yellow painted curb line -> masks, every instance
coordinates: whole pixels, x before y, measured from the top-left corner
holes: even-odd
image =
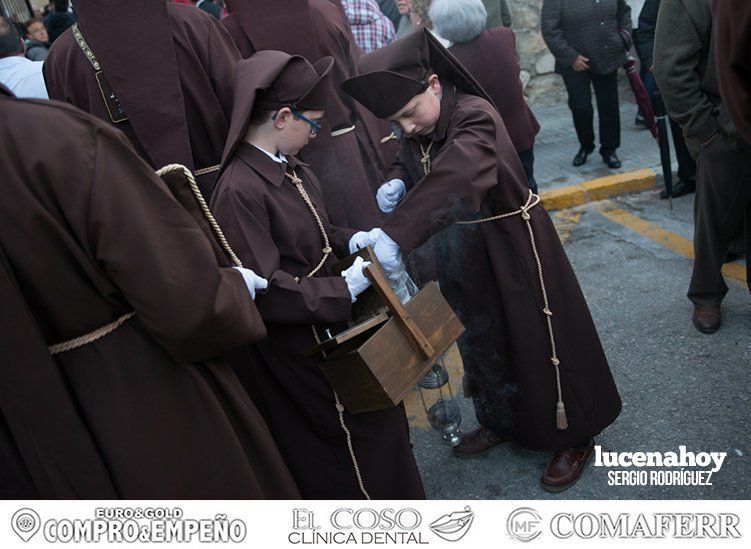
[[[565,209],[584,204],[588,202],[596,201],[619,195],[647,190],[654,186],[656,177],[655,173],[652,169],[647,168],[608,176],[548,191],[542,191],[541,196],[543,206],[549,211]]]

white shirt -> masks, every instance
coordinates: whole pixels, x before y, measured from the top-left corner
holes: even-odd
[[[627,4],[628,3],[631,8],[632,25],[632,29],[638,28],[638,21],[639,15],[643,7],[645,0],[628,0]]]
[[[5,86],[19,98],[32,98],[49,99],[42,72],[43,61],[31,61],[22,56],[9,56],[11,57],[0,58],[0,82]]]
[[[278,156],[276,156],[262,148],[254,144],[253,145],[253,146],[265,154],[269,157],[275,162],[279,163],[283,163],[287,161],[285,155],[280,152],[279,151]]]

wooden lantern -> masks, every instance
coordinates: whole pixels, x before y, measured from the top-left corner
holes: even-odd
[[[324,359],[319,366],[323,374],[336,391],[347,410],[354,414],[383,409],[397,405],[448,348],[464,332],[464,327],[442,295],[436,282],[429,283],[405,304],[401,303],[392,290],[385,275],[370,248],[365,248],[341,261],[334,269],[336,273],[348,268],[358,255],[372,263],[364,271],[373,285],[360,295],[353,306],[354,323],[350,328],[323,341],[306,352],[306,356],[322,352]]]

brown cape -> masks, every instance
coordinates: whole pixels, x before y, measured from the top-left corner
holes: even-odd
[[[296,498],[300,495],[261,417],[230,368],[215,357],[224,350],[265,336],[265,328],[238,272],[218,265],[214,250],[195,220],[176,202],[164,184],[137,155],[119,132],[78,110],[54,101],[23,101],[0,95],[0,162],[4,167],[4,199],[0,204],[0,302],[1,410],[17,448],[18,469],[26,469],[40,498],[226,499],[231,498]],[[46,346],[82,335],[107,324],[132,309],[137,314],[114,331],[82,347],[51,356]],[[38,147],[28,148],[28,135],[34,135]]]
[[[232,86],[235,63],[240,57],[230,37],[218,21],[208,14],[191,6],[160,2],[148,2],[136,9],[130,4],[112,0],[89,0],[76,4],[81,33],[101,64],[101,68],[128,116],[127,121],[116,124],[128,137],[141,156],[156,169],[170,163],[180,163],[195,171],[218,166],[227,134],[232,105]],[[94,70],[70,31],[66,31],[56,42],[45,62],[43,69],[50,98],[68,102],[106,121],[111,122]],[[203,194],[208,196],[218,175],[214,172],[198,177]]]

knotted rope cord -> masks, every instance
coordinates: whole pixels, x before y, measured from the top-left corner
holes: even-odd
[[[311,277],[315,274],[322,268],[328,257],[332,252],[328,236],[323,225],[322,221],[309,196],[302,184],[302,179],[298,177],[294,169],[291,169],[291,173],[286,171],[284,176],[291,180],[314,217],[319,229],[324,242],[324,246],[322,250],[323,256],[318,265],[306,276]],[[295,279],[299,282],[299,277]]]
[[[460,221],[456,224],[464,225],[478,224],[521,215],[529,234],[533,255],[535,259],[540,286],[544,305],[543,312],[545,316],[551,348],[551,362],[554,366],[558,401],[556,405],[556,425],[558,429],[563,430],[567,428],[568,424],[563,401],[560,377],[560,361],[557,355],[557,351],[552,323],[552,312],[550,308],[540,259],[531,223],[531,217],[528,211],[540,203],[541,198],[530,190],[526,203],[515,211],[479,219],[466,221]],[[420,143],[420,148],[422,155],[421,161],[423,164],[424,172],[426,176],[430,173],[430,153],[431,144],[426,150]]]
[[[205,200],[202,195],[193,175],[189,169],[183,165],[179,164],[169,164],[156,171],[157,175],[162,176],[168,173],[179,171],[183,172],[198,203],[203,213],[210,225],[221,245],[228,254],[236,266],[242,267],[242,263],[230,246],[219,225],[212,214]]]
[[[195,176],[200,176],[219,171],[220,167],[221,169],[221,164],[218,164],[214,165],[199,169],[195,170]]]
[[[324,242],[324,246],[322,250],[323,257],[319,263],[311,272],[306,275],[306,279],[312,277],[322,268],[332,251],[329,240],[321,219],[310,198],[302,184],[302,179],[298,177],[293,167],[290,172],[285,172],[285,176],[294,184],[303,200],[311,212],[318,226]],[[353,464],[355,474],[360,491],[367,500],[371,499],[365,487],[353,446],[351,434],[344,420],[344,407],[341,402],[337,392],[332,388],[335,399],[335,406],[338,414],[339,422],[345,434],[349,453]],[[316,330],[314,325],[311,324],[312,333],[317,344],[320,345],[321,341]],[[299,278],[295,277],[295,281],[299,282]]]
[[[135,310],[125,314],[116,320],[95,330],[83,335],[54,345],[48,346],[49,355],[54,355],[62,353],[84,346],[97,340],[105,336],[119,328],[125,322],[136,315]]]
[[[183,172],[195,197],[221,244],[236,265],[242,267],[242,263],[229,245],[221,229],[209,209],[198,187],[193,175],[187,167],[179,164],[169,164],[155,172],[159,176],[176,171]],[[78,348],[93,342],[111,333],[117,329],[125,322],[136,315],[135,310],[127,313],[110,323],[81,336],[59,343],[48,346],[48,350],[52,356]]]

